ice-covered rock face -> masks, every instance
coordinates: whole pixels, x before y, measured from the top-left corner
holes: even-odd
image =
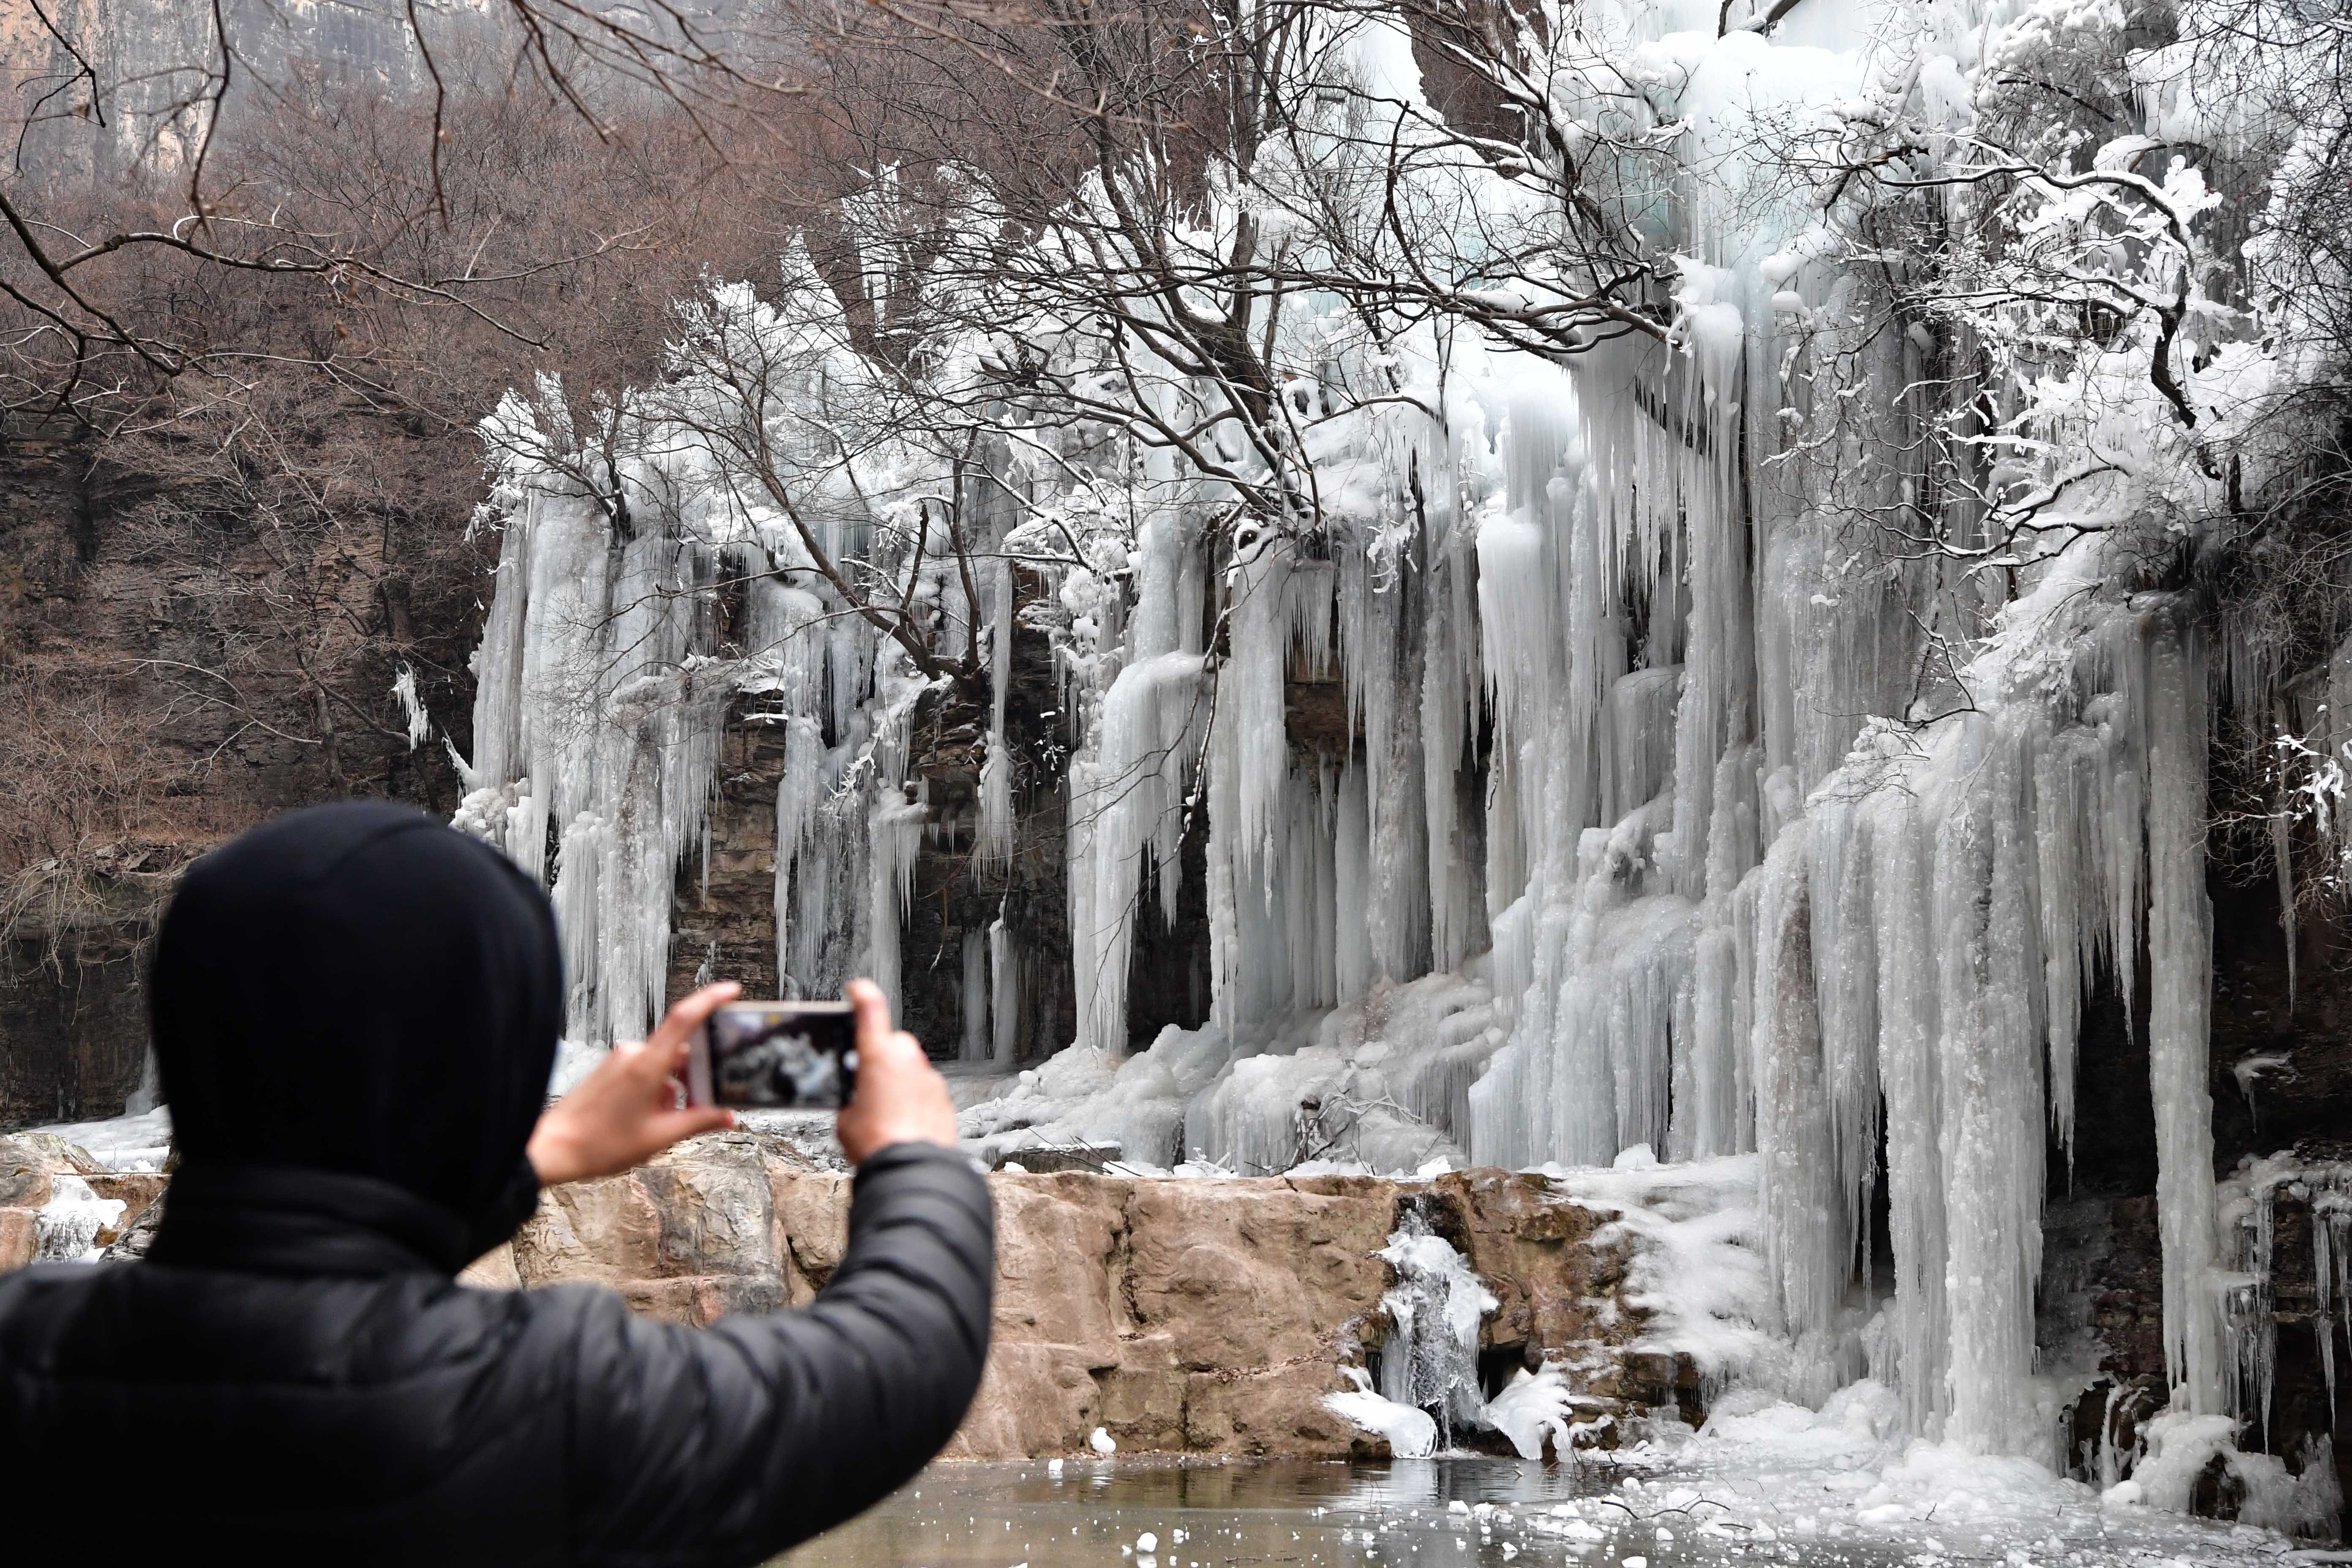
[[[1377,1345],[1384,1386],[1402,1377],[1401,1395],[1454,1410],[1455,1436],[1500,1432],[1528,1454],[1616,1441],[1622,1418],[1685,1398],[1721,1355],[1722,1312],[1754,1311],[1755,1282],[1706,1278],[1731,1269],[1753,1225],[1745,1182],[1642,1173],[1605,1186],[1482,1171],[1409,1184],[1347,1175],[1276,1180],[1007,1174],[990,1178],[999,1222],[992,1359],[975,1405],[947,1453],[956,1458],[1090,1454],[1097,1432],[1120,1455],[1161,1452],[1321,1458],[1433,1450],[1439,1427],[1428,1413],[1373,1390],[1364,1352]],[[807,1302],[833,1274],[845,1247],[851,1178],[808,1169],[801,1155],[769,1135],[736,1132],[695,1139],[627,1175],[551,1189],[513,1242],[467,1271],[466,1283],[509,1288],[593,1280],[619,1290],[637,1311],[703,1324],[724,1313]],[[1509,1381],[1491,1404],[1477,1384],[1478,1351],[1494,1336],[1546,1371]],[[1416,1212],[1433,1206],[1471,1249],[1458,1254]]]
[[[1415,1172],[1442,1163],[1603,1167],[1643,1146],[1675,1163],[1754,1157],[1759,1258],[1786,1389],[1817,1402],[1875,1364],[1913,1433],[1990,1453],[2054,1458],[2032,1359],[2046,1132],[2069,1141],[2085,990],[2105,984],[2144,1008],[2158,1159],[2165,1362],[2176,1405],[2206,1415],[2228,1406],[2207,1065],[2212,917],[2204,885],[2209,690],[2253,654],[2215,647],[2190,599],[2141,588],[2141,568],[2231,506],[2210,443],[2244,438],[2263,391],[2289,371],[2221,279],[2220,205],[2253,204],[2137,132],[2064,150],[2003,195],[1977,179],[1993,137],[2037,132],[2010,90],[2036,58],[2099,71],[2116,110],[2244,128],[2139,59],[2114,7],[1958,5],[1900,18],[1830,3],[1782,15],[1602,3],[1558,33],[1540,110],[1604,186],[1592,200],[1658,284],[1648,310],[1543,354],[1468,324],[1560,295],[1561,278],[1463,276],[1441,321],[1416,309],[1355,337],[1312,289],[1265,300],[1282,426],[1253,458],[1157,434],[1255,417],[1195,374],[1146,355],[1121,383],[1077,350],[1092,329],[1065,311],[1051,336],[1090,422],[1083,483],[1053,423],[991,427],[1004,510],[982,514],[984,574],[950,571],[929,498],[964,477],[884,429],[837,462],[782,439],[832,549],[866,552],[930,634],[991,648],[990,767],[1004,753],[1003,640],[1017,610],[1052,626],[1071,752],[1061,773],[1072,1048],[965,1114],[973,1136],[1116,1148],[1133,1170]],[[699,847],[724,696],[757,691],[789,734],[775,843],[780,973],[819,991],[862,969],[895,984],[913,859],[931,813],[908,727],[926,683],[811,563],[805,536],[696,431],[752,346],[783,419],[865,374],[824,328],[726,285],[692,307],[676,380],[634,404],[606,493],[581,481],[560,396],[511,402],[493,422],[507,530],[462,819],[555,879],[584,1037],[641,1026],[657,1001],[670,878]],[[1580,237],[1509,167],[1467,159],[1412,193],[1556,262]],[[1209,1016],[1147,1043],[1129,1039],[1130,984],[1188,894],[1206,907]],[[1001,1055],[1023,994],[1017,931],[959,932],[962,1055]],[[1427,123],[1409,54],[1379,28],[1353,54],[1400,137]],[[722,567],[748,568],[756,651],[719,669],[703,609]],[[1867,1344],[1849,1299],[1871,1278],[1883,1194],[1894,1298]],[[980,875],[1008,841],[1011,778],[982,769]],[[1282,164],[1210,182],[1211,228],[1241,183],[1278,206]],[[1292,716],[1301,686],[1337,686],[1338,721],[1309,734]],[[614,531],[619,503],[664,516],[664,530]],[[1016,607],[1012,555],[1039,574]]]

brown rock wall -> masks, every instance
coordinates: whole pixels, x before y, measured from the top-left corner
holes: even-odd
[[[1541,1177],[1478,1171],[1423,1186],[1361,1178],[1150,1180],[1068,1173],[992,1176],[998,1214],[998,1273],[992,1355],[973,1409],[946,1452],[950,1458],[991,1458],[1080,1452],[1098,1426],[1128,1451],[1334,1458],[1380,1451],[1381,1443],[1325,1409],[1324,1395],[1350,1386],[1339,1369],[1362,1363],[1388,1332],[1381,1300],[1393,1280],[1379,1253],[1406,1201],[1424,1202],[1505,1302],[1487,1331],[1507,1360],[1574,1360],[1614,1390],[1643,1384],[1624,1350],[1639,1325],[1613,1299],[1624,1259],[1591,1240],[1600,1218],[1551,1194]],[[845,1246],[851,1179],[805,1168],[749,1133],[698,1139],[628,1176],[554,1190],[513,1245],[467,1271],[470,1284],[605,1283],[649,1316],[702,1325],[727,1312],[806,1302],[834,1273]],[[1637,1392],[1670,1399],[1676,1369],[1667,1365]]]
[[[1487,1168],[1443,1175],[1432,1184],[1434,1228],[1454,1245],[1498,1298],[1499,1308],[1486,1321],[1483,1340],[1495,1350],[1630,1343],[1639,1331],[1633,1319],[1603,1307],[1613,1302],[1629,1256],[1623,1243],[1601,1247],[1593,1239],[1611,1216],[1558,1195],[1541,1175]]]
[[[1341,1369],[1364,1366],[1390,1331],[1381,1300],[1394,1280],[1380,1253],[1410,1203],[1463,1247],[1505,1306],[1488,1321],[1487,1346],[1505,1361],[1570,1363],[1591,1394],[1613,1401],[1673,1399],[1674,1366],[1644,1378],[1627,1349],[1639,1326],[1614,1297],[1623,1258],[1592,1240],[1600,1216],[1553,1196],[1542,1177],[1479,1171],[1415,1184],[1361,1178],[1136,1179],[1076,1173],[992,1175],[999,1236],[992,1350],[979,1394],[947,1457],[994,1458],[1082,1452],[1097,1426],[1127,1451],[1328,1458],[1383,1452],[1382,1443],[1327,1410],[1324,1396],[1351,1386]],[[648,1317],[699,1327],[728,1314],[806,1304],[838,1268],[846,1243],[852,1178],[810,1168],[788,1146],[745,1131],[694,1139],[626,1175],[551,1188],[515,1239],[468,1267],[460,1281],[478,1289],[602,1284]],[[164,1196],[164,1177],[103,1173],[54,1137],[0,1138],[0,1270],[32,1261],[37,1215],[58,1173],[79,1173],[100,1195],[124,1201],[123,1230]]]

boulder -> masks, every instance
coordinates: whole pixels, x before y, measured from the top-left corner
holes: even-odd
[[[37,1259],[38,1251],[36,1210],[23,1207],[0,1207],[0,1272],[27,1267]]]
[[[1168,1334],[1177,1363],[1189,1371],[1213,1372],[1333,1356],[1343,1331],[1377,1310],[1390,1280],[1387,1266],[1375,1256],[1394,1226],[1395,1196],[1330,1194],[1303,1191],[1285,1182],[1235,1179],[1137,1183],[1130,1204],[1127,1290],[1139,1330]]]
[[[520,1289],[522,1283],[513,1244],[509,1241],[477,1259],[457,1276],[457,1283],[481,1289]]]
[[[795,1304],[804,1304],[830,1279],[846,1247],[848,1214],[852,1194],[852,1177],[843,1173],[810,1171],[798,1163],[772,1160],[768,1165],[772,1207],[780,1234],[780,1260],[786,1271],[787,1299]]]
[[[1349,1387],[1333,1360],[1217,1373],[1193,1373],[1187,1378],[1184,1446],[1189,1451],[1255,1458],[1285,1457],[1328,1458],[1387,1456],[1386,1441],[1363,1431],[1326,1406],[1325,1396]]]
[[[86,1151],[52,1133],[26,1131],[0,1137],[0,1272],[27,1266],[39,1257],[37,1215],[54,1195],[54,1178],[67,1174],[83,1179],[98,1198],[124,1200],[125,1211],[113,1226],[98,1233],[100,1246],[111,1245],[152,1203],[165,1179],[158,1175],[127,1176],[111,1173]]]
[[[791,1298],[769,1167],[757,1139],[746,1134],[720,1134],[688,1142],[624,1176],[570,1184],[549,1190],[510,1246],[515,1276],[523,1286],[577,1281],[603,1283],[619,1291],[635,1310],[664,1320],[704,1326],[730,1311],[776,1310]]]

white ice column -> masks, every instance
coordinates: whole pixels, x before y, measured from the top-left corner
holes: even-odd
[[[1758,954],[1753,1047],[1758,1144],[1762,1164],[1761,1205],[1767,1261],[1778,1306],[1789,1332],[1801,1337],[1833,1326],[1851,1274],[1843,1200],[1832,1161],[1822,1156],[1832,1144],[1829,1086],[1822,1055],[1804,824],[1801,819],[1782,836],[1756,876]]]
[[[992,1058],[1000,1063],[1012,1063],[1020,1054],[1021,1046],[1019,1031],[1023,1004],[1020,948],[1018,940],[1001,911],[987,931]]]
[[[1334,863],[1335,933],[1334,947],[1336,997],[1342,1004],[1361,995],[1371,984],[1373,963],[1366,903],[1370,894],[1370,823],[1363,768],[1351,760],[1340,775],[1335,815]]]
[[[966,931],[961,945],[961,995],[962,1034],[960,1056],[965,1063],[986,1060],[990,1054],[989,1010],[991,998],[989,942],[987,933],[975,927]]]
[[[2105,889],[2095,811],[2100,769],[2100,739],[2094,730],[2074,724],[2046,737],[2034,762],[2035,830],[2039,862],[2044,973],[2050,1123],[2071,1159],[2074,1142],[2074,1081],[2084,988],[2101,958],[2105,937]]]
[[[2030,1401],[2044,1152],[2039,936],[2033,919],[2036,852],[2024,804],[2032,722],[2008,712],[1996,719],[1971,719],[1938,836],[1935,860],[1934,914],[1939,959],[1941,1148],[1947,1199],[1951,1409],[1947,1436],[1976,1451],[2037,1455],[2048,1439]]]
[[[1110,1050],[1125,1050],[1129,969],[1146,863],[1160,872],[1171,915],[1183,820],[1183,800],[1206,714],[1200,656],[1165,651],[1123,668],[1102,700],[1095,759],[1084,773],[1074,767],[1074,808],[1085,820],[1074,826],[1073,879],[1089,881],[1083,893],[1073,887],[1071,919],[1080,998],[1087,1004],[1079,1022],[1081,1043]]]
[[[1289,761],[1286,732],[1285,687],[1292,630],[1288,597],[1289,548],[1282,540],[1262,531],[1249,545],[1237,547],[1230,573],[1230,656],[1218,677],[1218,721],[1234,724],[1238,735],[1237,831],[1229,847],[1234,854],[1266,864],[1283,828]]]
[[[2194,631],[2159,626],[2151,630],[2146,702],[2150,968],[2149,1054],[2158,1152],[2158,1208],[2163,1251],[2163,1321],[2169,1379],[2175,1405],[2201,1415],[2225,1410],[2218,1300],[2215,1293],[2216,1202],[2209,1073],[2212,914],[2206,892],[2206,672]]]
[[[1881,1094],[1876,1007],[1876,959],[1871,894],[1874,877],[1863,815],[1854,803],[1834,795],[1813,804],[1809,840],[1812,944],[1832,1124],[1830,1152],[1846,1204],[1849,1250],[1867,1238],[1872,1194],[1876,1177]]]
[[[1686,1130],[1674,1143],[1678,1157],[1704,1158],[1746,1152],[1754,1146],[1747,1021],[1752,1015],[1752,990],[1743,981],[1737,915],[1740,881],[1760,859],[1757,803],[1756,747],[1741,744],[1728,747],[1715,766],[1706,853],[1705,893],[1698,929],[1694,981],[1694,1027],[1687,1046],[1689,1105],[1677,1108],[1677,1122]]]
[[[1898,1324],[1900,1388],[1908,1430],[1932,1439],[1939,1436],[1951,1397],[1946,1376],[1949,1350],[1946,1265],[1945,1184],[1939,1144],[1941,1121],[1937,1022],[1937,959],[1931,927],[1929,830],[1912,790],[1899,786],[1876,791],[1867,804],[1871,863],[1874,875],[1873,918],[1881,1083],[1885,1100],[1889,1215]]]

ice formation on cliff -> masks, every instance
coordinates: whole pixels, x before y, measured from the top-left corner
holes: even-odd
[[[1562,1456],[1572,1447],[1569,1385],[1559,1368],[1519,1369],[1490,1400],[1482,1389],[1478,1363],[1481,1321],[1499,1304],[1452,1244],[1432,1232],[1426,1215],[1410,1198],[1381,1257],[1390,1263],[1397,1279],[1381,1304],[1391,1327],[1381,1346],[1377,1389],[1362,1369],[1344,1368],[1356,1386],[1325,1397],[1326,1407],[1388,1440],[1396,1458],[1414,1458],[1454,1447],[1458,1435],[1479,1429],[1500,1432],[1523,1458],[1542,1458],[1548,1437]]]
[[[2240,662],[2108,542],[2210,513],[2221,494],[2176,413],[2224,432],[2273,372],[2242,310],[2201,295],[2192,232],[2216,199],[2186,159],[2140,175],[2141,140],[2084,152],[2100,179],[2035,185],[2017,222],[2178,290],[2196,350],[2152,378],[2145,326],[2069,359],[2009,360],[1984,425],[1927,409],[1928,389],[2000,327],[1953,306],[1892,302],[1843,217],[1773,164],[1773,147],[1903,123],[1923,175],[1968,143],[1983,68],[2072,29],[2123,35],[2120,12],[2057,3],[1881,9],[1824,2],[1726,31],[1716,5],[1591,5],[1548,87],[1612,159],[1628,221],[1677,265],[1672,323],[1554,360],[1412,319],[1350,347],[1332,300],[1294,299],[1275,325],[1391,395],[1338,406],[1301,380],[1299,458],[1323,498],[1312,528],[1273,529],[1160,445],[1116,449],[1128,534],[1096,527],[1048,570],[1073,751],[1064,783],[1076,1042],[965,1115],[975,1137],[1115,1141],[1131,1162],[1262,1172],[1332,1160],[1408,1173],[1433,1160],[1602,1167],[1643,1146],[1681,1163],[1753,1159],[1767,1330],[1794,1347],[1777,1375],[1811,1403],[1871,1370],[1912,1432],[1979,1452],[2053,1458],[2053,1384],[2033,1366],[2045,1131],[2071,1140],[2075,1050],[2088,986],[2132,988],[2139,952],[2160,953],[2144,1005],[2160,1166],[2165,1344],[2177,1412],[2217,1416],[2261,1352],[2224,1333],[2206,1052],[2211,934],[2201,842],[2210,693],[2252,700]],[[786,984],[823,993],[859,969],[894,984],[908,878],[931,812],[909,770],[908,718],[926,682],[810,563],[802,528],[714,455],[710,352],[762,365],[786,404],[856,380],[855,356],[727,287],[694,308],[674,380],[582,434],[553,387],[494,419],[503,542],[460,821],[554,881],[583,1039],[644,1027],[661,995],[670,884],[702,844],[727,705],[785,731],[777,813],[777,942]],[[855,458],[806,460],[824,542],[902,566],[935,637],[975,637],[993,662],[976,832],[983,863],[1005,857],[1014,832],[1004,741],[1017,536],[1011,444],[979,465],[984,582],[946,569],[937,464],[871,430]],[[1130,1052],[1127,988],[1146,896],[1174,915],[1187,829],[1204,821],[1213,1016]],[[1012,1066],[1019,937],[1002,921],[965,941],[962,1055]],[[1286,733],[1286,682],[1336,674],[1352,740],[1318,755]],[[1514,226],[1543,223],[1498,171],[1444,163],[1428,199]],[[1400,35],[1366,23],[1356,64],[1379,102],[1418,103],[1420,69]],[[1199,416],[1211,393],[1145,353],[1129,370],[1163,417]],[[750,652],[712,658],[712,593],[747,577]],[[2142,113],[2221,122],[2152,57]],[[1893,1299],[1872,1300],[1871,1211],[1884,1186]],[[1863,536],[1925,519],[1937,548],[1866,550]],[[1056,483],[1040,464],[1019,476],[1033,508]],[[1929,199],[1957,221],[1972,196],[1957,185]],[[1981,482],[1935,489],[1927,464]]]

